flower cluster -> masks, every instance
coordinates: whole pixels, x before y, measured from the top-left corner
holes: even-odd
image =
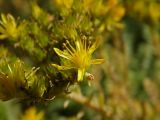
[[[134,16],[138,16],[135,18],[140,18],[138,19],[143,20],[153,24],[154,22],[154,24],[157,23],[155,24],[159,23],[160,15],[160,2],[159,4],[158,0],[151,0],[153,1],[147,0],[134,0],[136,1],[131,1],[129,2],[128,0],[128,5],[130,8],[128,12],[130,14],[133,16],[136,15]]]

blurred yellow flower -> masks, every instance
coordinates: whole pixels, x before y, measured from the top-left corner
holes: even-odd
[[[57,48],[54,48],[55,52],[60,56],[68,60],[69,62],[69,64],[62,66],[60,66],[56,64],[51,64],[55,67],[60,70],[74,69],[78,69],[78,74],[77,79],[78,81],[82,81],[83,79],[83,75],[84,77],[87,68],[92,64],[100,64],[104,62],[104,60],[102,59],[92,59],[92,55],[96,48],[97,48],[99,41],[100,40],[97,40],[92,44],[86,41],[88,40],[84,39],[82,40],[78,40],[74,41],[75,43],[75,47],[70,44],[69,41],[67,41],[68,47],[65,43],[65,46],[66,50],[62,51]]]
[[[105,5],[103,0],[83,0],[83,10],[87,11],[85,12],[90,12],[94,15],[99,16],[105,15],[108,11],[108,9]]]
[[[56,9],[57,7],[57,9],[60,13],[60,15],[64,16],[68,16],[70,14],[72,6],[74,1],[72,0],[53,0],[53,2],[55,6]]]
[[[160,4],[156,3],[151,3],[149,7],[149,11],[148,9],[149,12],[148,13],[151,19],[154,23],[159,23],[160,15],[160,11],[159,13],[160,9]]]
[[[118,0],[108,0],[107,3],[109,8],[113,8],[114,7],[118,4]]]
[[[146,1],[142,0],[135,0],[135,1],[130,3],[129,5],[131,6],[132,14],[135,13],[137,13],[135,14],[139,16],[136,18],[140,18],[140,20],[147,20],[147,22],[149,21],[151,23],[159,23],[160,15],[160,11],[159,13],[160,9],[160,3],[158,1],[154,0],[150,1],[151,0],[144,0]]]
[[[122,23],[120,22],[125,15],[126,11],[126,10],[122,3],[118,2],[118,0],[108,0],[107,2],[106,9],[108,9],[106,16],[108,16],[106,19],[106,26],[108,30],[113,30],[113,28],[120,28],[120,29],[124,27]]]
[[[118,22],[119,21],[120,21],[125,14],[125,8],[122,6],[119,5],[115,7],[112,12],[113,12],[113,19]]]
[[[54,0],[54,1],[58,6],[68,8],[66,9],[70,9],[73,3],[73,0]]]
[[[44,113],[42,112],[37,113],[37,112],[35,107],[30,107],[32,108],[27,109],[24,115],[23,115],[21,120],[44,120]]]
[[[22,25],[17,26],[17,24],[14,18],[11,14],[6,14],[8,15],[1,14],[0,29],[0,39],[11,38],[12,39],[16,39],[17,38],[19,34],[19,30],[21,29]]]

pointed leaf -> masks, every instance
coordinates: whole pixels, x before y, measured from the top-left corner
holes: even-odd
[[[51,65],[59,70],[66,70],[74,68],[75,67],[66,66],[62,66],[55,64],[53,64]]]
[[[54,48],[54,51],[60,56],[69,60],[70,60],[70,55],[66,52],[62,51],[57,48]]]
[[[91,46],[89,49],[89,53],[92,54],[98,47],[100,43],[101,42],[97,39]]]

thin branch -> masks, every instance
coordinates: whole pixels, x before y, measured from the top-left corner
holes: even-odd
[[[102,108],[101,108],[94,104],[89,101],[88,99],[81,95],[74,92],[73,92],[69,94],[68,98],[76,102],[89,108],[95,111],[100,113],[101,115],[105,117],[109,117],[109,113],[108,115],[107,111]]]

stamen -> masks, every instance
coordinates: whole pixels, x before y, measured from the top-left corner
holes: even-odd
[[[71,46],[71,44],[69,43],[69,41],[67,43],[69,45],[69,47],[66,45],[66,43],[63,43],[63,44],[67,51],[69,52],[69,54],[71,54],[71,56],[74,54],[75,51],[74,48]],[[71,47],[69,48],[69,47]],[[70,48],[71,48],[71,49]]]
[[[86,50],[87,47],[87,43],[85,38],[84,40],[84,48],[86,52],[87,48]]]
[[[81,43],[82,49],[85,49],[85,43],[84,38],[83,36],[81,40],[80,40],[82,44]]]
[[[75,48],[73,48],[73,47],[67,39],[66,42],[72,50],[74,52],[75,52]]]
[[[87,50],[89,50],[89,49],[91,46],[91,41],[89,39]]]
[[[69,53],[70,54],[72,55],[73,53],[67,46],[64,42],[63,45],[64,47]]]
[[[87,49],[87,37],[86,36],[82,36],[82,46],[86,52]]]

